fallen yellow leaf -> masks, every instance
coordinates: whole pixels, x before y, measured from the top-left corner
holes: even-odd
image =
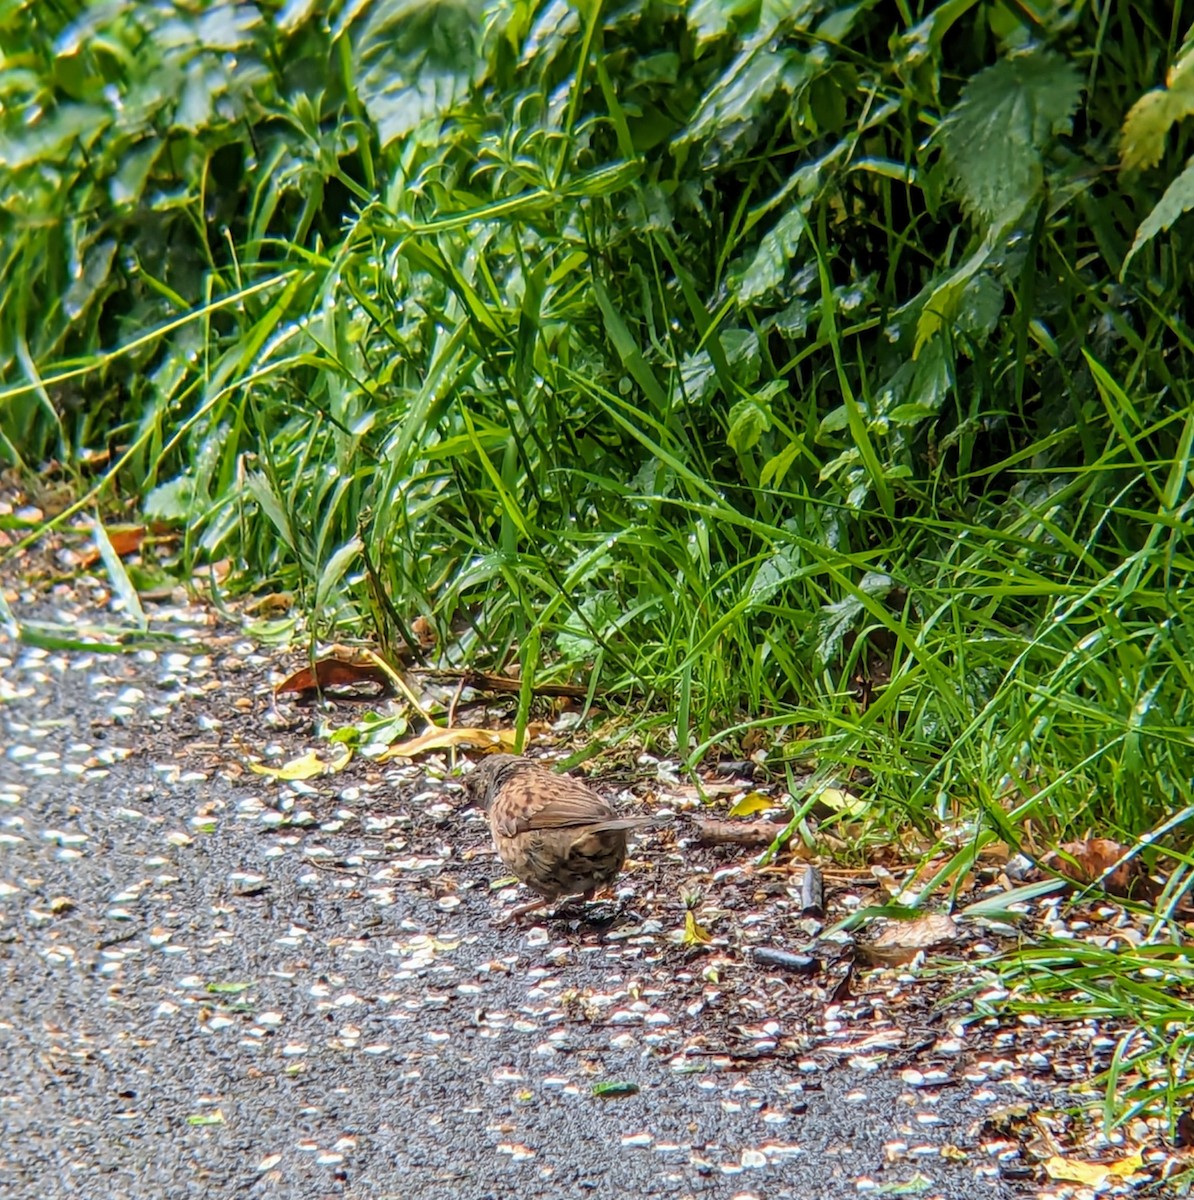
[[[321,760],[313,750],[278,767],[273,767],[258,763],[250,763],[248,768],[255,773],[286,781],[296,781],[305,780],[328,774],[334,774],[344,769],[352,758],[353,753],[351,748],[345,748],[344,752],[336,759],[329,761]]]
[[[1108,1163],[1093,1163],[1070,1160],[1055,1155],[1042,1164],[1050,1178],[1080,1183],[1094,1188],[1103,1184],[1110,1178],[1126,1178],[1141,1169],[1143,1165],[1142,1155],[1138,1152],[1116,1162]]]
[[[850,818],[861,818],[866,812],[869,806],[866,802],[853,794],[837,788],[828,787],[817,793],[817,800],[840,816]]]
[[[729,811],[728,816],[733,817],[743,817],[775,807],[776,803],[771,797],[759,791],[752,791],[737,801]]]
[[[685,926],[682,944],[686,946],[693,945],[701,945],[710,943],[712,939],[708,931],[697,923],[693,911],[689,910],[685,914]]]
[[[497,730],[462,727],[449,729],[435,727],[408,741],[392,745],[377,758],[379,762],[401,757],[411,758],[431,750],[452,748],[464,745],[513,751],[517,737],[513,730]]]

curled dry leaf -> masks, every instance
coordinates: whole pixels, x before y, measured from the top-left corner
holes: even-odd
[[[390,688],[390,680],[382,667],[372,658],[346,651],[320,659],[312,665],[295,672],[275,688],[275,696],[292,693],[302,696],[309,696],[328,689],[359,686],[365,684],[380,685],[379,695]]]
[[[685,925],[681,941],[681,945],[688,946],[703,945],[711,943],[712,939],[707,929],[698,924],[692,911],[688,910],[685,914]]]
[[[439,640],[435,627],[424,615],[418,615],[412,621],[410,627],[411,631],[423,649],[433,649]]]

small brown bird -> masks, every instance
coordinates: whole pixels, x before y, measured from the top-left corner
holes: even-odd
[[[464,785],[471,799],[487,810],[494,843],[503,864],[540,898],[511,910],[506,919],[522,916],[562,897],[581,895],[588,901],[596,890],[613,882],[626,860],[628,831],[653,823],[655,818],[620,818],[610,805],[586,785],[573,778],[556,773],[527,758],[505,754],[487,756],[468,776]]]

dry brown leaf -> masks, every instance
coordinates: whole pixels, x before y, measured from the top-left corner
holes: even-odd
[[[146,535],[147,529],[142,525],[128,526],[116,525],[104,527],[108,538],[117,556],[124,558],[139,551]],[[78,557],[78,563],[81,567],[88,568],[96,564],[100,558],[100,553],[97,547],[93,546],[81,552]]]
[[[868,942],[858,942],[858,949],[865,957],[878,964],[893,966],[911,962],[919,953],[939,949],[957,940],[958,924],[946,913],[929,913],[914,920],[889,922],[877,937]]]
[[[390,688],[390,680],[385,671],[375,660],[362,656],[345,654],[326,657],[295,672],[275,688],[275,696],[290,693],[306,696],[331,688],[357,686],[364,684],[379,684],[383,692]]]
[[[1100,881],[1107,893],[1124,897],[1132,894],[1135,882],[1144,874],[1140,863],[1135,859],[1115,865],[1127,852],[1127,848],[1111,839],[1091,838],[1064,844],[1057,850],[1045,854],[1041,860],[1043,866],[1074,882],[1085,885]]]
[[[430,649],[434,648],[438,640],[435,628],[429,620],[423,615],[418,615],[412,620],[410,628],[412,633],[423,649]]]

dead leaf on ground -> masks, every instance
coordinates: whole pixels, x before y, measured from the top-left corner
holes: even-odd
[[[255,773],[285,781],[299,781],[337,773],[345,768],[354,756],[351,748],[346,748],[338,758],[328,761],[321,759],[314,750],[277,767],[273,767],[257,762],[249,762],[249,769]]]
[[[692,946],[708,944],[713,940],[707,929],[697,923],[693,911],[688,909],[685,914],[685,924],[681,944],[685,946]]]
[[[438,641],[438,636],[435,628],[427,618],[420,614],[413,619],[410,626],[411,632],[423,649],[433,649]]]
[[[275,696],[292,693],[305,697],[334,688],[342,688],[366,685],[380,685],[379,695],[391,689],[391,682],[383,667],[374,659],[348,653],[331,655],[295,672],[275,687]]]
[[[1143,1169],[1143,1159],[1140,1153],[1136,1152],[1120,1160],[1109,1163],[1096,1163],[1076,1161],[1056,1155],[1044,1161],[1042,1165],[1050,1178],[1083,1184],[1096,1189],[1112,1180],[1126,1178]]]
[[[140,550],[147,533],[146,527],[142,525],[127,526],[116,525],[105,527],[109,542],[118,557],[124,558],[136,553]],[[98,547],[92,546],[78,555],[78,565],[86,569],[94,565],[101,559]]]
[[[469,746],[513,752],[517,738],[515,731],[463,727],[448,729],[435,727],[408,741],[390,746],[376,761],[383,762],[398,757],[413,758],[428,751]]]
[[[245,610],[246,615],[267,617],[278,616],[290,611],[294,604],[294,596],[288,592],[281,592],[268,594],[257,598],[246,605]]]
[[[765,793],[755,790],[745,795],[734,804],[729,811],[728,816],[733,817],[746,817],[778,806],[775,800]]]
[[[817,804],[836,816],[849,819],[860,819],[865,815],[869,807],[868,803],[853,794],[838,788],[829,787],[821,790],[817,795]]]
[[[872,940],[858,942],[858,950],[867,959],[877,964],[891,966],[902,965],[912,961],[919,953],[939,949],[956,941],[959,932],[958,925],[950,915],[942,913],[931,913],[910,921],[892,921]]]
[[[1065,844],[1041,857],[1042,866],[1076,883],[1083,884],[1100,883],[1108,893],[1119,896],[1130,896],[1145,872],[1137,859],[1119,862],[1128,852],[1126,847],[1110,839],[1092,838]]]

